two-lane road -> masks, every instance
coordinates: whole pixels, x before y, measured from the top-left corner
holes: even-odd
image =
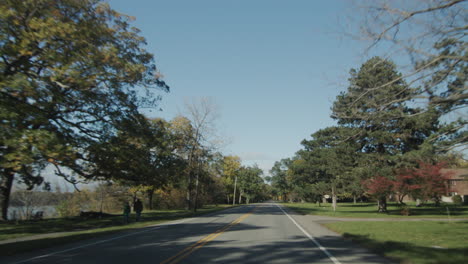
[[[355,246],[317,224],[309,223],[303,216],[290,214],[274,202],[237,207],[208,215],[184,220],[169,224],[152,227],[99,239],[95,241],[84,241],[79,243],[7,259],[0,259],[0,263],[98,263],[129,264],[160,263],[164,264],[187,263],[332,263],[388,263],[387,261]]]

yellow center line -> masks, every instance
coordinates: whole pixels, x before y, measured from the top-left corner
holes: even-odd
[[[220,235],[228,229],[233,226],[240,223],[241,222],[253,213],[258,207],[256,207],[251,211],[241,216],[229,224],[213,233],[201,239],[194,244],[182,250],[175,255],[161,262],[160,264],[174,264],[179,262],[183,259],[190,255],[192,253],[200,248]]]

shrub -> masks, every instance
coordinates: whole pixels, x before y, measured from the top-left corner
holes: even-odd
[[[411,211],[409,206],[405,205],[404,205],[400,207],[400,214],[405,216],[409,216],[411,215]]]
[[[454,195],[452,198],[453,203],[458,205],[462,205],[463,203],[462,197],[459,195]]]
[[[65,200],[61,202],[55,207],[58,216],[63,218],[75,216],[77,215],[77,211],[75,207],[74,209],[72,205],[69,200]]]

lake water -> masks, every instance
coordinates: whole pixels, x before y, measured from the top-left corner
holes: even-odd
[[[52,218],[57,216],[57,212],[56,211],[55,206],[37,206],[29,208],[29,210],[32,210],[33,214],[39,211],[43,211],[43,217],[46,218]],[[18,207],[12,206],[8,208],[8,219],[12,220],[19,219],[24,219],[26,214],[26,208],[24,207]]]

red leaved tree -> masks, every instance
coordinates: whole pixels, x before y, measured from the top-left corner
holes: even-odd
[[[404,197],[408,195],[415,199],[419,199],[423,201],[432,200],[437,204],[439,204],[442,196],[446,191],[446,184],[450,174],[448,173],[443,173],[442,170],[446,164],[442,163],[432,164],[423,162],[419,162],[419,168],[401,170],[394,180],[382,176],[378,176],[364,181],[363,186],[368,190],[366,191],[378,200],[379,212],[387,212],[387,207],[386,198],[391,194],[396,194],[400,203],[403,203]]]
[[[390,179],[386,177],[380,176],[376,176],[376,177],[363,181],[363,185],[367,190],[367,192],[376,198],[378,202],[378,212],[387,212],[387,203],[386,199],[388,195],[394,193],[394,182]]]
[[[412,170],[405,169],[405,170],[400,171],[400,172],[396,177],[396,179],[393,183],[393,189],[397,198],[399,203],[401,204],[405,204],[403,201],[404,197],[408,196],[408,195],[412,196],[412,194],[415,190],[419,188],[419,185],[416,183],[414,175],[412,174]]]
[[[440,204],[441,197],[446,191],[446,184],[448,179],[450,175],[447,173],[443,174],[442,170],[446,164],[444,163],[431,164],[429,163],[419,162],[419,168],[408,171],[408,177],[412,177],[412,183],[410,186],[410,190],[409,194],[416,199],[420,199],[423,201],[434,200],[436,204]]]

